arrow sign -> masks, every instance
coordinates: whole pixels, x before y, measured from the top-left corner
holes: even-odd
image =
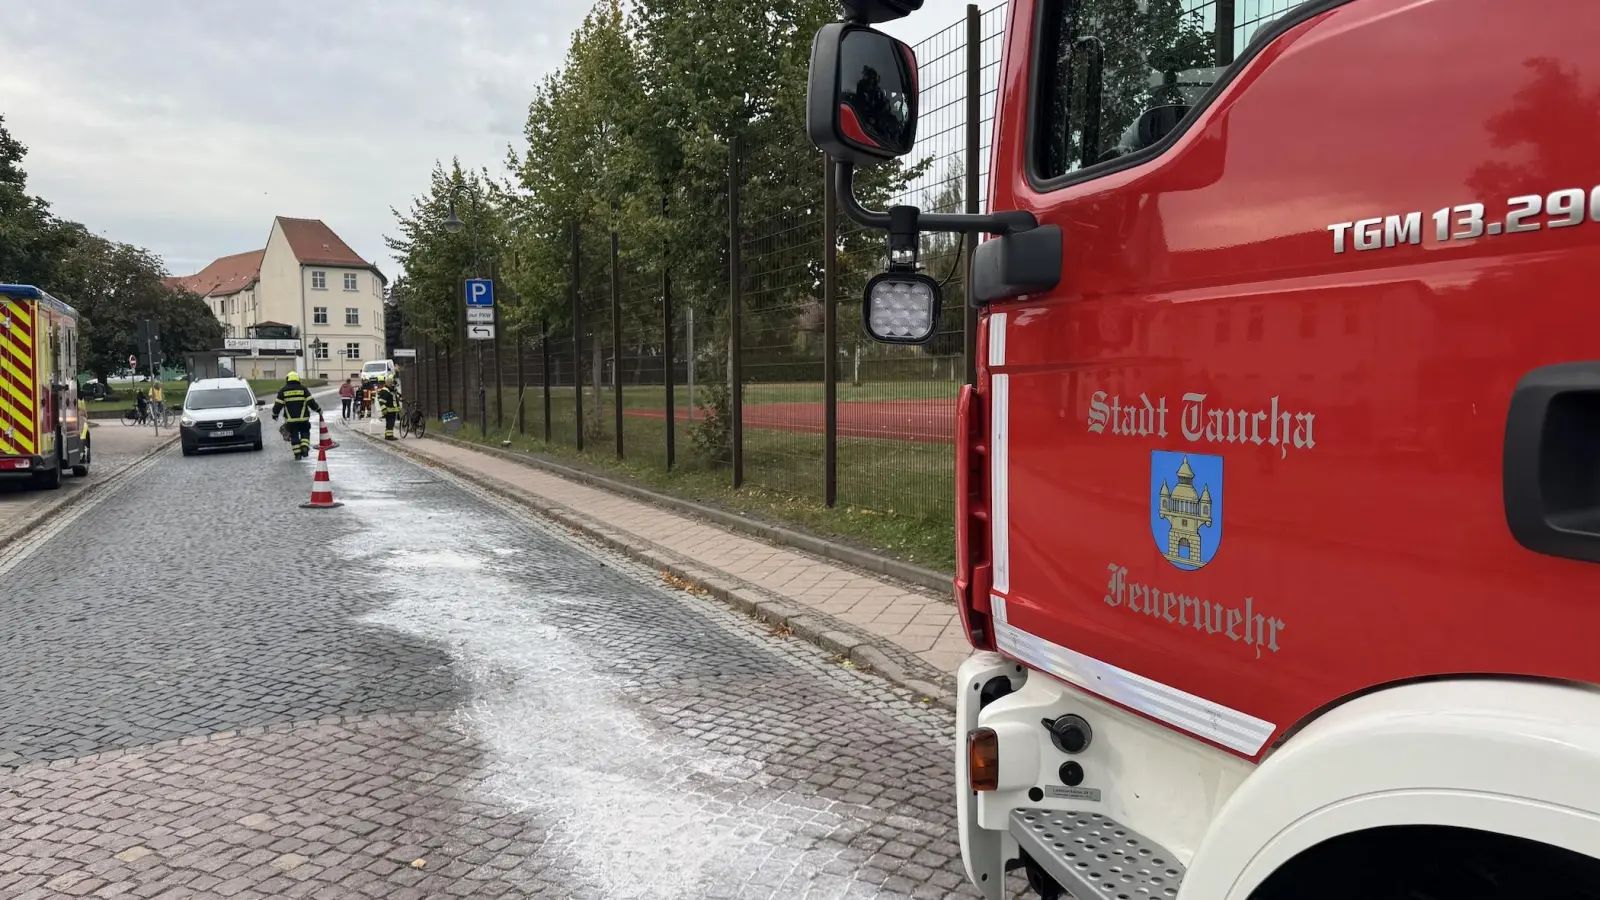
[[[472,340],[492,340],[495,336],[495,325],[470,325],[468,328],[468,337]]]
[[[471,307],[492,307],[494,303],[494,297],[493,282],[488,279],[467,279],[465,283],[466,297],[466,306]]]

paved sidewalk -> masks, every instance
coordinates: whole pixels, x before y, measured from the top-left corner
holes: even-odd
[[[568,480],[529,465],[435,440],[404,441],[399,448],[458,470],[509,485],[652,546],[699,569],[722,573],[766,594],[886,642],[948,677],[971,652],[952,601],[922,588],[894,582],[791,549],[781,547],[647,503]]]
[[[115,475],[177,437],[177,429],[162,429],[158,436],[153,427],[123,427],[119,422],[102,420],[93,423],[90,436],[92,452],[89,476],[83,480],[67,474],[59,490],[49,491],[34,489],[26,478],[0,477],[0,545],[7,543],[17,531],[30,527],[38,518],[86,489]]]

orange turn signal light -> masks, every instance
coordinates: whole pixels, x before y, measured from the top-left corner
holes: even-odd
[[[968,756],[968,774],[970,790],[976,791],[994,791],[998,789],[999,774],[998,737],[994,729],[983,727],[969,732],[967,744]]]

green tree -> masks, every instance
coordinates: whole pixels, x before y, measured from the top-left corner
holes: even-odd
[[[414,335],[425,336],[434,344],[457,349],[465,342],[460,320],[465,277],[488,277],[498,259],[508,231],[505,197],[483,173],[464,171],[456,160],[448,170],[436,163],[427,192],[413,199],[411,208],[406,214],[394,209],[400,234],[384,238],[388,247],[396,253],[404,269],[405,290],[401,296],[401,314]],[[456,212],[464,227],[453,233],[446,228],[451,196],[458,188]]]
[[[50,214],[48,204],[42,199],[28,194],[26,175],[22,164],[28,149],[5,129],[4,117],[0,115],[0,282],[19,283],[47,286],[68,237]]]
[[[383,303],[386,347],[385,356],[392,358],[395,348],[407,346],[406,342],[410,337],[405,316],[404,300],[408,287],[404,276],[398,276],[391,282],[386,290]]]
[[[168,287],[163,281],[164,269],[159,257],[141,248],[100,238],[77,223],[60,224],[65,247],[47,290],[79,311],[83,351],[79,367],[103,380],[126,366],[126,358],[137,351],[137,320],[148,318],[159,321],[165,365],[183,366],[185,353],[215,348],[222,340],[223,330],[201,297],[186,290]]]

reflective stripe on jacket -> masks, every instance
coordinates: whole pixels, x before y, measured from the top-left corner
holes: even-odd
[[[273,415],[276,417],[281,409],[287,422],[297,422],[308,421],[311,411],[321,412],[320,407],[306,388],[297,384],[286,384],[277,394],[273,408]]]

